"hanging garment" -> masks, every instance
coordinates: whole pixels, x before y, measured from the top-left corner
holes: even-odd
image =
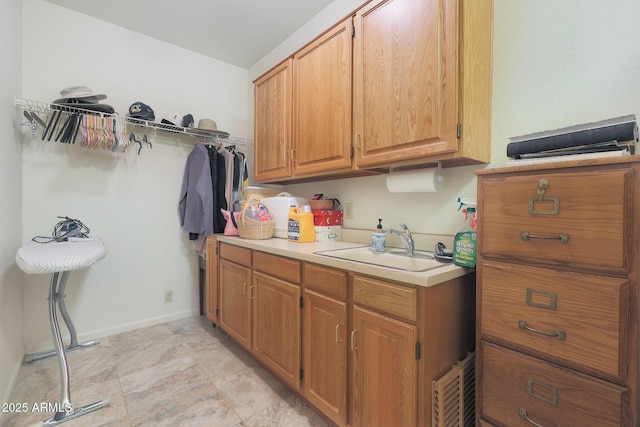
[[[208,151],[211,175],[211,180],[213,204],[213,211],[214,233],[223,233],[226,225],[226,221],[220,209],[227,210],[227,203],[224,195],[225,191],[226,173],[225,160],[224,156],[218,153],[216,147],[209,146]]]
[[[225,192],[224,192],[227,205],[229,210],[233,210],[233,185],[234,163],[234,155],[224,147],[221,146],[217,151],[224,156],[225,160],[226,173],[225,186]]]
[[[248,180],[248,172],[246,166],[246,162],[245,155],[240,152],[235,150],[231,150],[234,155],[234,166],[233,189],[233,193],[234,211],[239,211],[241,206],[241,192],[245,185]]]
[[[179,209],[180,223],[186,232],[190,233],[189,240],[197,240],[199,234],[203,233],[207,236],[214,233],[213,220],[213,200],[211,180],[211,172],[207,148],[200,144],[196,144],[187,159],[181,192],[179,202]]]

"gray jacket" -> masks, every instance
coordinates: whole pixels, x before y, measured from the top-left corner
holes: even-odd
[[[179,207],[180,223],[186,232],[198,234],[205,233],[205,237],[213,233],[213,193],[208,150],[203,144],[196,144],[187,159],[179,203]]]

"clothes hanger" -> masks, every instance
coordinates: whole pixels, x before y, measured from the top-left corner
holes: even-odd
[[[139,156],[143,147],[143,146],[142,142],[148,144],[150,149],[152,149],[152,144],[148,141],[147,136],[147,134],[143,135],[143,141],[142,141],[137,140],[135,134],[132,132],[129,137],[129,141],[132,141],[139,144],[140,146],[138,150],[138,154]]]

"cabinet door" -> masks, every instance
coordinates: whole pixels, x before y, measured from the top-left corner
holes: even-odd
[[[329,31],[296,54],[293,59],[293,112],[294,176],[311,175],[320,172],[346,170],[351,170],[351,121],[352,101],[351,84],[352,56],[351,17]]]
[[[456,89],[456,69],[457,37],[456,2],[445,2],[434,0],[377,0],[360,9],[355,15],[354,60],[354,106],[356,163],[359,168],[410,160],[415,163],[421,159],[445,153],[454,153],[457,148],[457,119],[458,101]]]
[[[251,269],[247,267],[236,264],[224,259],[219,262],[220,272],[220,326],[243,347],[247,349],[251,349],[251,303],[250,299],[251,285]]]
[[[208,236],[206,243],[206,315],[209,320],[215,324],[218,324],[218,255],[217,251],[218,243],[215,236]]]
[[[417,337],[417,327],[389,318],[377,313],[355,306],[353,310],[353,330],[350,337],[351,341],[350,345],[353,352],[353,425],[362,427],[375,426],[415,427],[417,420],[417,361],[415,356]]]
[[[254,146],[255,155],[254,164],[255,182],[266,182],[290,177],[292,172],[290,159],[291,153],[291,112],[292,59],[290,58],[254,82],[255,111]]]
[[[288,383],[298,389],[300,385],[301,343],[301,316],[300,301],[301,295],[300,286],[254,271],[254,284],[251,297],[253,301],[253,353],[256,357]]]
[[[310,290],[306,290],[304,305],[304,346],[303,350],[304,366],[303,392],[306,398],[338,425],[346,425],[347,395],[347,375],[346,371],[347,363],[347,303]]]

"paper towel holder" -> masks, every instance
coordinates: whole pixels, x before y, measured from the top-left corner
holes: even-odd
[[[439,191],[442,187],[444,183],[444,176],[442,172],[442,164],[438,160],[436,168],[430,167],[426,167],[428,164],[415,165],[412,167],[390,167],[387,177],[387,189],[391,192],[432,192]]]
[[[414,167],[407,167],[403,168],[403,166],[393,166],[389,168],[388,174],[395,172],[407,171],[411,170],[426,169],[426,165],[431,165],[434,163],[427,163],[419,165],[414,165]],[[444,176],[442,172],[442,162],[437,161],[436,171],[436,178],[439,184],[444,184]]]
[[[408,165],[390,166],[388,170],[388,174],[395,172],[402,172],[412,170],[418,170],[423,169],[432,168],[434,164],[436,165],[437,173],[442,175],[442,161],[436,161],[434,162],[424,163]]]

